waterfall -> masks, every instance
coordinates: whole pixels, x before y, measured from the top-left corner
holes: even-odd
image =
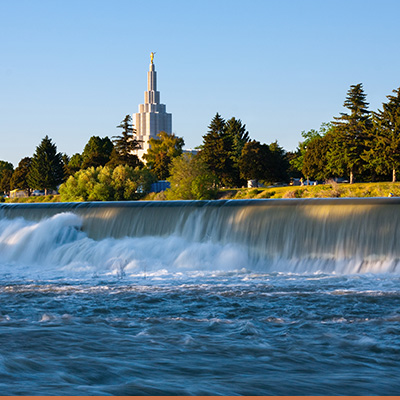
[[[395,198],[364,198],[360,199],[280,199],[197,201],[105,202],[29,204],[0,204],[0,220],[14,220],[22,217],[25,221],[40,222],[62,213],[69,213],[78,216],[82,222],[77,228],[94,241],[109,239],[120,240],[126,238],[152,238],[156,241],[171,237],[180,238],[191,245],[209,243],[216,245],[235,247],[246,254],[252,265],[275,266],[274,268],[287,270],[320,269],[339,272],[361,272],[373,270],[396,271],[400,253],[400,200]]]

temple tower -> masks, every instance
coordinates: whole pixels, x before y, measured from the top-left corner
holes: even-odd
[[[166,112],[166,106],[160,103],[160,93],[157,89],[157,75],[154,62],[154,53],[152,52],[150,57],[151,61],[147,77],[147,90],[144,96],[144,104],[140,104],[138,113],[134,114],[133,119],[135,123],[136,133],[136,139],[142,141],[141,146],[143,147],[135,153],[139,156],[139,159],[143,160],[143,156],[149,148],[149,143],[150,138],[157,138],[157,134],[161,131],[172,133],[172,114]]]

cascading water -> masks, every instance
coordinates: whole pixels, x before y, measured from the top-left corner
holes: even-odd
[[[389,395],[399,395],[400,351],[400,265],[400,200],[395,198],[379,199],[319,199],[29,204],[0,204],[0,394],[5,395]]]
[[[12,262],[14,257],[24,257],[25,262],[39,260],[42,264],[46,259],[50,264],[82,262],[103,265],[116,260],[131,266],[145,263],[148,255],[149,263],[168,270],[177,265],[184,265],[188,269],[191,262],[194,269],[204,263],[203,267],[211,268],[214,261],[217,269],[245,269],[266,272],[313,272],[318,271],[344,273],[369,272],[397,272],[400,255],[400,202],[396,199],[314,199],[307,200],[205,201],[95,203],[33,204],[2,205],[0,210],[2,229],[1,251],[6,262]],[[10,230],[16,230],[10,241]]]

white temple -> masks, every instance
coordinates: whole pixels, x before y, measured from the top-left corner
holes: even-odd
[[[149,148],[149,142],[150,138],[157,138],[157,134],[161,131],[168,133],[172,133],[172,114],[166,112],[166,106],[160,103],[160,93],[157,89],[157,77],[155,69],[154,58],[154,53],[152,52],[150,57],[151,61],[148,73],[148,83],[147,90],[145,93],[144,104],[139,104],[139,112],[133,115],[133,120],[135,124],[136,134],[136,139],[141,141],[141,149],[137,150],[136,154],[138,155],[139,159],[143,160],[143,156]]]

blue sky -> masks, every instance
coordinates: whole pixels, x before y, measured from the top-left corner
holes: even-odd
[[[16,166],[22,157],[31,156],[45,134],[57,144],[58,150],[69,155],[82,151],[91,135],[110,136],[120,134],[116,127],[125,115],[137,112],[138,104],[143,102],[150,52],[156,51],[155,62],[161,99],[173,116],[173,131],[184,138],[187,149],[199,145],[213,116],[218,112],[227,119],[233,116],[245,123],[252,138],[268,144],[276,140],[287,150],[295,150],[303,130],[316,129],[344,111],[343,104],[350,85],[362,82],[371,110],[377,110],[394,88],[400,87],[400,62],[398,17],[400,13],[400,0],[278,0],[200,0],[139,1],[133,0],[0,0],[0,160],[10,161]]]

